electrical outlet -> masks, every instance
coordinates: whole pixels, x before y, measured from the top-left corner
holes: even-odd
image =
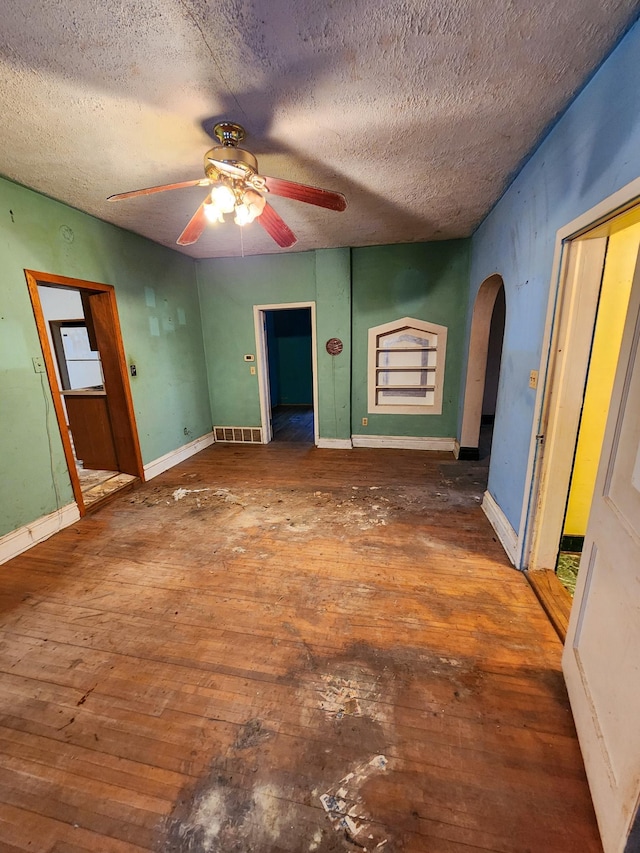
[[[363,417],[362,420],[362,426],[368,426],[368,417]]]
[[[34,372],[39,374],[45,372],[45,368],[44,361],[43,357],[38,356],[32,358]]]
[[[537,389],[538,379],[538,370],[531,370],[529,377],[529,387],[533,389]]]
[[[255,366],[251,366],[250,369],[250,374],[252,375],[256,375],[256,370]]]

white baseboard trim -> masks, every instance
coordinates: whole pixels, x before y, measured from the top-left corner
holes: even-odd
[[[323,449],[352,449],[353,445],[351,439],[318,438],[316,447]]]
[[[27,550],[34,545],[45,540],[60,530],[76,522],[81,517],[76,502],[63,507],[59,510],[49,514],[6,534],[0,538],[0,564],[4,563]]]
[[[518,535],[493,497],[488,491],[485,491],[482,503],[482,508],[497,535],[499,540],[511,562],[516,566],[518,547]]]
[[[167,470],[171,468],[214,443],[214,437],[213,432],[210,432],[160,457],[144,466],[145,481],[152,479]]]
[[[459,458],[460,448],[460,443],[456,438],[454,441],[454,445],[453,450],[454,456],[457,460]]]
[[[352,435],[353,447],[408,449],[438,451],[453,451],[455,444],[455,438],[437,437],[379,436],[373,435],[369,436],[357,435]]]

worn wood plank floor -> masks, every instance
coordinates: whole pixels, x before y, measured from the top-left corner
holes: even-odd
[[[479,507],[486,469],[442,454],[373,450],[329,451],[286,445],[263,447],[215,445],[3,566],[0,575],[0,850],[57,853],[168,851],[184,853],[283,853],[353,851],[453,853],[596,853],[601,849],[560,668],[561,645],[524,577],[510,567]]]
[[[272,409],[271,415],[272,419],[273,440],[279,442],[283,441],[290,442],[314,444],[314,412],[312,406],[298,405],[278,405]]]

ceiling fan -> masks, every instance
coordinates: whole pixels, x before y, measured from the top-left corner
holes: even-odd
[[[114,201],[171,190],[197,186],[212,188],[177,240],[178,245],[191,245],[199,239],[207,223],[224,221],[224,214],[235,213],[234,222],[241,226],[257,221],[281,248],[288,248],[295,244],[297,238],[272,206],[268,203],[263,194],[268,193],[337,211],[345,211],[347,204],[343,194],[277,178],[259,175],[257,160],[253,154],[237,146],[245,138],[245,131],[240,125],[232,122],[222,122],[215,125],[214,133],[220,144],[206,152],[204,159],[205,178],[158,186],[112,195],[107,200]]]

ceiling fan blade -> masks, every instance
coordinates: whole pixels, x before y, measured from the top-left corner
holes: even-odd
[[[273,207],[266,203],[262,214],[256,220],[281,248],[288,248],[292,246],[297,242],[297,238]]]
[[[177,245],[189,245],[195,243],[202,234],[207,223],[207,219],[205,215],[205,200],[198,208],[177,240]]]
[[[210,186],[210,180],[205,178],[158,186],[112,195],[107,200],[113,202],[139,196],[148,195],[160,192],[196,186]]]
[[[277,178],[263,176],[268,190],[275,195],[337,211],[346,210],[347,204],[345,196],[341,193],[331,191]]]

